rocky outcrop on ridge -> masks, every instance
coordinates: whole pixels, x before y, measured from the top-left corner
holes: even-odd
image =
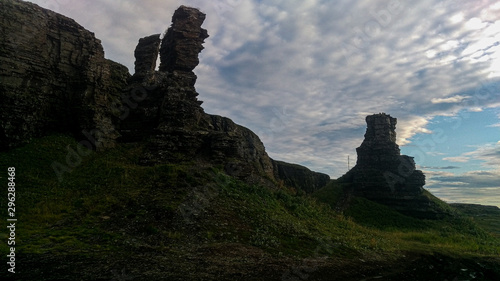
[[[250,130],[224,117],[206,114],[203,109],[194,86],[197,78],[193,71],[199,62],[198,56],[209,33],[201,27],[206,15],[194,8],[183,6],[176,10],[172,18],[172,24],[162,39],[158,33],[140,39],[135,52],[135,74],[131,77],[126,67],[106,59],[101,42],[90,32],[71,19],[28,2],[16,0],[1,0],[0,5],[0,100],[0,150],[10,149],[28,143],[31,139],[54,133],[71,133],[89,148],[97,150],[113,147],[117,142],[147,142],[147,148],[141,161],[144,165],[194,160],[222,166],[228,174],[248,180],[266,179],[271,184],[281,180],[296,185],[314,183],[314,189],[319,187],[319,182],[311,181],[307,170],[280,172],[274,170],[276,165],[267,154],[259,137]],[[159,53],[161,58],[159,71],[155,71]],[[312,188],[304,186],[295,186],[307,190]]]
[[[148,148],[142,160],[143,164],[148,165],[197,159],[215,164],[222,165],[228,174],[250,181],[260,181],[264,178],[271,181],[283,180],[287,185],[310,192],[324,186],[329,179],[328,175],[312,172],[306,168],[272,160],[267,154],[263,144],[257,135],[247,128],[236,124],[228,118],[215,115],[206,114],[201,106],[202,102],[197,99],[198,95],[194,86],[197,78],[193,70],[199,63],[198,54],[202,51],[204,39],[208,37],[207,31],[201,27],[205,17],[199,10],[181,5],[172,16],[172,24],[161,41],[158,35],[153,35],[140,39],[136,49],[136,72],[131,80],[130,89],[143,89],[144,99],[137,108],[130,111],[130,117],[122,120],[121,126],[122,140],[127,141],[147,140]],[[160,65],[158,71],[150,71],[156,67],[156,49],[160,54]]]
[[[146,98],[134,112],[135,116],[122,121],[122,134],[136,140],[142,137],[148,141],[148,149],[142,160],[145,165],[196,159],[222,165],[228,174],[250,181],[258,181],[262,183],[262,179],[273,181],[282,181],[289,186],[311,192],[324,186],[330,179],[328,175],[314,172],[302,166],[273,161],[267,154],[263,144],[257,135],[247,128],[236,124],[228,118],[215,115],[206,114],[201,106],[202,102],[197,99],[198,94],[194,86],[197,78],[193,70],[199,63],[198,54],[203,48],[202,44],[209,34],[201,27],[206,15],[193,8],[182,6],[173,14],[172,23],[161,43],[150,38],[158,38],[155,35],[141,39],[135,53],[145,53],[139,50],[160,50],[160,61],[159,72],[147,72],[155,66],[150,66],[150,60],[147,60],[148,71],[142,72],[143,80],[137,82],[129,87],[149,89],[146,93]],[[144,126],[145,122],[152,125]]]
[[[198,56],[209,33],[201,27],[206,15],[196,9],[184,6],[176,10],[172,18],[172,25],[162,39],[158,33],[140,39],[135,52],[135,74],[131,77],[126,67],[106,59],[101,42],[90,32],[71,19],[28,2],[16,0],[1,0],[0,5],[0,121],[0,149],[5,150],[20,146],[35,138],[55,133],[70,133],[89,148],[97,150],[112,147],[118,142],[132,142],[143,141],[147,143],[147,149],[142,160],[143,164],[150,165],[188,160],[200,160],[223,167],[228,174],[245,179],[265,178],[270,182],[277,182],[272,161],[266,153],[263,143],[251,130],[236,124],[228,118],[206,114],[203,109],[194,86],[197,78],[193,71],[199,62]],[[159,71],[156,71],[158,53],[161,57]]]
[[[159,67],[159,71],[180,71],[191,72],[199,63],[198,55],[203,49],[204,39],[209,37],[206,29],[201,28],[206,16],[206,15],[197,9],[184,6],[182,6],[175,11],[172,20],[172,25],[168,30],[163,40],[160,49],[161,59],[161,63]]]
[[[364,140],[357,150],[357,165],[337,181],[352,184],[352,195],[363,197],[382,204],[387,205],[405,214],[421,218],[437,218],[443,215],[442,211],[424,194],[425,176],[420,170],[416,170],[413,157],[401,155],[399,147],[396,143],[396,130],[397,119],[383,113],[366,116],[367,128]]]
[[[144,99],[137,108],[131,110],[129,118],[124,119],[121,124],[122,140],[127,141],[147,140],[148,146],[141,163],[148,165],[197,159],[223,165],[228,174],[246,179],[267,176],[270,180],[274,179],[273,165],[260,139],[251,131],[224,117],[206,114],[201,106],[202,102],[197,99],[198,94],[194,86],[197,78],[193,70],[199,63],[198,54],[203,48],[202,44],[209,34],[201,26],[206,16],[198,10],[182,5],[173,15],[172,24],[160,43],[158,35],[149,36],[140,40],[135,52],[136,58],[136,73],[131,80],[130,89],[143,89]],[[159,48],[161,64],[158,71],[152,72],[156,65],[156,52]]]
[[[94,141],[94,149],[99,148],[112,147],[119,134],[116,127],[117,117],[112,108],[120,108],[120,94],[129,76],[127,68],[104,58],[104,53],[100,40],[96,39],[93,33],[87,30],[71,19],[28,2],[13,0],[1,0],[0,6],[0,151],[22,145],[34,138],[56,132],[71,133],[78,136],[89,135]]]
[[[138,78],[139,80],[144,77],[151,74],[155,71],[157,58],[159,53],[159,45],[161,41],[160,34],[155,34],[140,39],[138,44],[134,52],[135,60],[135,69],[134,78]]]
[[[300,165],[287,163],[285,162],[273,160],[272,162],[275,175],[276,178],[282,180],[285,185],[291,187],[302,190],[307,193],[312,193],[318,190],[327,185],[330,181],[330,177],[326,174],[312,171],[306,167]]]

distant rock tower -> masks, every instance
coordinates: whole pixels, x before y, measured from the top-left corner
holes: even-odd
[[[353,195],[362,197],[391,207],[407,215],[422,218],[435,218],[439,216],[440,211],[424,193],[425,177],[421,170],[416,170],[413,157],[401,155],[399,147],[396,143],[396,130],[397,119],[385,113],[366,116],[367,127],[365,138],[360,147],[356,148],[358,156],[356,166],[338,180],[340,182],[351,183]]]

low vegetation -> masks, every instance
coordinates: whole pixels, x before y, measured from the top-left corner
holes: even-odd
[[[344,195],[342,187],[334,181],[312,196],[278,184],[273,188],[249,184],[223,174],[221,167],[186,161],[182,163],[151,166],[138,165],[142,149],[141,144],[124,144],[104,152],[90,152],[80,156],[80,160],[68,157],[68,148],[79,151],[75,140],[61,134],[32,141],[28,146],[0,153],[0,167],[6,172],[8,166],[16,166],[16,206],[18,222],[16,250],[30,269],[20,267],[21,274],[41,280],[72,278],[108,278],[148,276],[151,280],[166,278],[173,280],[217,279],[222,280],[245,276],[247,280],[296,280],[286,278],[302,270],[308,277],[335,268],[346,273],[351,268],[361,268],[357,276],[384,266],[389,268],[406,256],[440,256],[467,259],[474,258],[485,259],[486,264],[499,264],[500,246],[499,238],[480,227],[473,220],[457,211],[448,219],[431,221],[409,218],[384,206],[361,198],[352,198],[342,210],[337,210],[338,203]],[[53,168],[54,160],[69,167],[59,179]],[[7,252],[7,243],[0,243],[0,252]],[[2,231],[0,239],[7,242],[7,234]],[[0,208],[6,209],[7,201],[2,199]],[[1,176],[2,185],[6,186],[6,176]],[[293,264],[295,271],[288,269]],[[258,279],[265,275],[268,279]]]

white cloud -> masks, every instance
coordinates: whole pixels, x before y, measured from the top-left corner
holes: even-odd
[[[478,204],[496,206],[500,207],[500,188],[477,188],[473,190],[468,190],[461,187],[456,187],[443,186],[439,187],[428,188],[432,193],[438,197],[446,202],[451,203],[461,203]]]
[[[425,171],[425,174],[428,176],[426,188],[430,190],[436,196],[448,202],[463,203],[471,203],[500,206],[500,170],[496,169],[497,170],[485,171],[472,171],[456,175],[456,174],[445,172],[435,172]]]
[[[484,110],[480,107],[471,107],[467,109],[469,110],[467,111],[472,112],[481,112]]]
[[[464,99],[469,98],[470,98],[469,96],[455,95],[455,96],[447,98],[435,98],[431,99],[431,102],[435,104],[438,103],[459,103],[463,101]]]
[[[410,143],[410,138],[418,133],[423,133],[428,134],[433,133],[424,127],[429,123],[428,118],[417,116],[409,116],[408,119],[398,119],[397,134],[397,143],[402,146],[406,145]]]
[[[484,167],[500,167],[500,142],[495,143],[489,143],[480,145],[476,150],[469,152],[464,153],[463,156],[482,161]],[[498,180],[500,181],[500,177]]]
[[[469,188],[496,188],[500,187],[500,170],[492,170],[490,171],[471,171],[456,175],[457,174],[446,173],[448,174],[435,175],[431,178],[435,181],[439,182],[440,184],[449,186],[452,185],[456,185],[465,186]]]
[[[441,160],[452,162],[463,163],[469,162],[470,158],[465,156],[457,156],[455,157],[446,157]]]

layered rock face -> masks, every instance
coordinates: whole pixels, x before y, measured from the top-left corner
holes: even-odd
[[[162,40],[158,33],[140,39],[135,51],[135,74],[131,77],[124,66],[105,59],[100,41],[73,20],[30,3],[14,0],[2,0],[0,4],[1,26],[0,59],[0,149],[8,149],[27,143],[30,139],[58,132],[75,134],[79,140],[91,140],[94,149],[104,149],[118,142],[145,142],[147,148],[140,162],[146,165],[187,161],[222,166],[228,174],[253,182],[266,182],[272,185],[281,180],[293,187],[299,188],[309,192],[318,188],[328,179],[327,175],[311,172],[306,168],[273,161],[267,154],[259,137],[250,130],[224,117],[206,114],[197,98],[198,94],[194,86],[197,78],[193,71],[199,62],[198,55],[208,34],[201,26],[206,15],[194,8],[183,6],[176,10],[172,18],[172,24]],[[158,53],[160,57],[159,71],[155,71]]]
[[[222,164],[229,174],[243,178],[267,176],[272,179],[274,175],[272,163],[260,139],[250,130],[236,124],[227,118],[206,114],[201,106],[202,102],[197,99],[198,94],[195,89],[196,76],[192,71],[199,63],[198,54],[203,48],[202,44],[208,36],[207,31],[201,27],[206,15],[197,10],[182,5],[173,15],[172,24],[160,44],[157,34],[141,39],[136,49],[136,66],[141,65],[140,74],[134,74],[130,87],[146,89],[145,98],[135,110],[131,111],[131,118],[124,119],[121,125],[124,141],[148,140],[148,149],[141,162],[147,165],[197,159],[205,160],[211,163]],[[161,61],[159,71],[151,72],[156,64],[156,55],[154,51],[159,49]],[[142,76],[142,80],[136,79]],[[146,54],[153,51],[150,55]]]
[[[322,173],[316,172],[310,170],[306,167],[300,165],[287,163],[285,162],[273,160],[272,162],[275,175],[276,178],[282,180],[285,185],[293,188],[300,189],[307,193],[312,193],[318,190],[327,185],[330,181],[330,177],[327,175]]]
[[[418,195],[422,193],[422,188],[425,184],[425,176],[420,170],[416,170],[412,156],[400,155],[400,148],[396,143],[396,130],[397,119],[383,113],[366,117],[367,127],[364,140],[359,148],[357,148],[357,163],[354,170],[366,172],[374,170],[381,173],[377,173],[376,181],[369,173],[364,175],[360,173],[354,178],[354,182],[364,183],[356,191],[367,197],[375,198],[378,197],[386,197],[393,194],[401,197]],[[383,180],[379,177],[383,175]]]
[[[182,6],[175,11],[172,20],[172,25],[168,30],[163,41],[160,49],[161,57],[160,71],[174,71],[174,70],[190,72],[199,64],[198,54],[203,50],[204,39],[208,38],[207,30],[201,28],[206,16],[205,14],[194,8]]]
[[[397,119],[383,113],[366,116],[367,128],[365,138],[360,147],[356,148],[358,156],[356,166],[338,180],[339,182],[352,183],[352,191],[355,196],[360,196],[389,206],[405,214],[422,218],[434,218],[440,216],[439,212],[432,203],[424,194],[425,176],[420,170],[416,170],[413,157],[401,155],[399,147],[396,143],[396,127]]]
[[[250,130],[224,117],[206,114],[201,106],[202,102],[197,99],[198,94],[194,86],[197,78],[192,70],[199,64],[198,54],[202,51],[204,39],[208,37],[207,31],[201,27],[205,17],[198,9],[182,6],[173,14],[172,23],[161,42],[158,35],[153,35],[140,39],[136,49],[136,71],[128,87],[145,89],[145,97],[135,109],[131,110],[130,117],[123,120],[121,124],[122,141],[148,140],[148,149],[141,162],[147,165],[196,159],[222,165],[228,174],[250,181],[266,178],[271,181],[282,180],[290,186],[310,192],[324,186],[329,179],[328,175],[312,172],[306,168],[299,169],[290,164],[275,162],[267,155],[265,148],[259,137]],[[159,71],[150,71],[156,67],[156,49],[160,54],[160,62]]]
[[[364,140],[361,145],[361,146],[356,149],[358,154],[357,165],[362,166],[369,166],[367,167],[382,165],[385,167],[389,165],[394,165],[398,160],[400,153],[399,147],[396,143],[396,134],[395,130],[397,122],[397,119],[385,114],[377,114],[377,115],[366,116],[367,128]]]
[[[155,34],[140,39],[138,44],[134,52],[135,59],[135,69],[134,78],[137,78],[139,80],[151,74],[155,71],[157,58],[159,53],[159,46],[161,41],[160,34]]]
[[[0,149],[8,149],[24,144],[32,138],[42,136],[52,132],[69,132],[77,135],[92,134],[99,147],[112,147],[119,134],[115,125],[117,121],[111,105],[115,100],[120,101],[120,94],[129,76],[127,68],[104,58],[104,52],[100,41],[90,32],[71,19],[27,2],[12,0],[2,0],[0,4],[0,86]],[[121,107],[115,101],[116,107]]]

